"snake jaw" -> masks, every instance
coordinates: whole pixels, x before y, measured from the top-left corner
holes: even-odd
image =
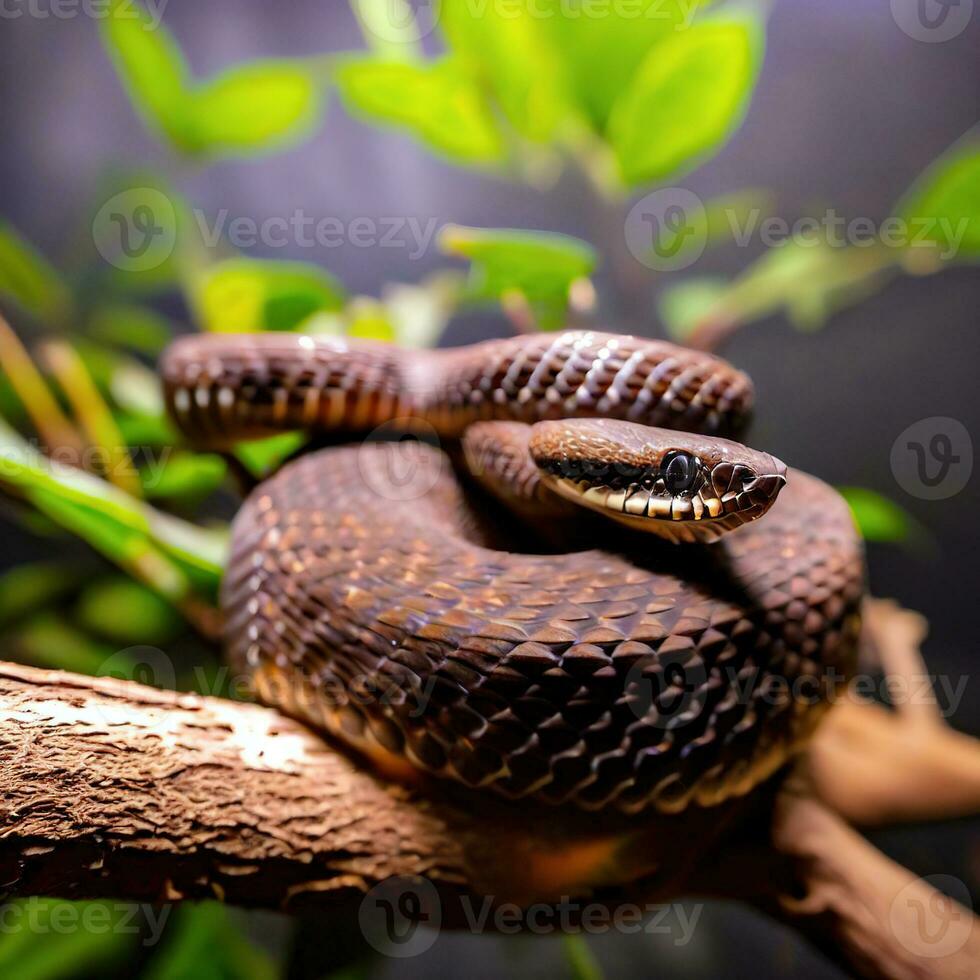
[[[568,420],[561,422],[546,422],[535,425],[529,448],[543,483],[559,496],[639,530],[651,532],[675,542],[713,541],[727,532],[761,517],[772,505],[786,481],[786,466],[774,457],[723,439],[686,435],[620,421],[600,420]]]

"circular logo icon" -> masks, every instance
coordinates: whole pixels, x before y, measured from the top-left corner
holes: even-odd
[[[151,646],[139,645],[117,651],[100,665],[96,676],[117,678],[172,691],[177,689],[176,672],[172,660],[161,650]],[[128,714],[134,710],[123,701],[112,700],[97,702],[99,710],[109,725],[126,721]],[[165,703],[151,707],[142,704],[138,709],[140,725],[151,728],[162,722],[169,712],[169,706]],[[151,714],[154,718],[150,722],[146,720]]]
[[[930,43],[937,43],[949,40],[961,34],[969,23],[973,12],[974,0],[891,0],[890,6],[894,21],[903,32],[914,40]]]
[[[646,195],[633,205],[626,218],[624,228],[627,247],[635,259],[647,268],[657,271],[675,271],[691,265],[699,258],[705,249],[707,237],[707,219],[702,201],[695,193],[682,188],[664,188]]]
[[[893,445],[890,456],[891,469],[897,482],[910,495],[922,500],[942,500],[954,496],[965,488],[972,474],[973,456],[972,440],[966,427],[958,420],[947,417],[931,417],[914,422],[900,434]]]
[[[925,958],[937,958],[952,955],[962,948],[970,938],[973,927],[972,905],[969,891],[964,882],[953,876],[937,874],[912,881],[898,892],[891,904],[889,912],[889,926],[899,942],[912,954]]]
[[[118,193],[104,203],[94,218],[92,227],[93,239],[97,249],[104,259],[115,267],[128,272],[143,272],[157,268],[169,259],[175,249],[177,233],[177,218],[173,204],[165,194],[153,188],[137,187]]]
[[[394,502],[416,500],[424,496],[434,487],[448,464],[447,458],[440,454],[433,454],[430,447],[439,447],[439,439],[435,429],[427,423],[416,419],[397,419],[386,423],[374,430],[362,446],[358,455],[358,465],[361,477],[368,488],[379,497]]]
[[[378,952],[389,957],[407,958],[419,955],[429,949],[436,941],[441,923],[441,906],[436,888],[427,879],[411,876],[399,876],[387,879],[374,887],[364,896],[358,911],[358,921],[365,940]]]
[[[373,3],[360,3],[355,5],[363,30],[388,44],[413,44],[432,33],[436,27],[441,13],[441,0],[381,0]]]
[[[630,669],[625,679],[624,689],[631,709],[637,717],[653,727],[666,731],[682,727],[699,716],[704,706],[704,693],[707,683],[707,674],[703,659],[691,650],[680,650],[638,659]]]

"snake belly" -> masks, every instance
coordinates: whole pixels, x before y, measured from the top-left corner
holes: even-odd
[[[746,793],[780,767],[803,743],[854,666],[864,577],[862,548],[844,500],[817,479],[795,470],[767,516],[712,545],[542,554],[489,547],[473,534],[471,502],[443,452],[414,442],[398,449],[398,479],[393,481],[391,446],[366,443],[309,453],[255,488],[236,517],[222,594],[229,657],[249,674],[258,697],[368,753],[504,796],[597,810],[677,812],[692,803],[709,806]],[[751,404],[751,384],[721,360],[654,341],[571,330],[558,336],[517,338],[443,352],[397,352],[392,348],[295,337],[188,338],[170,351],[162,368],[173,418],[193,439],[213,443],[294,427],[353,434],[403,416],[427,422],[443,439],[456,439],[472,421],[605,415],[691,431],[738,432]]]

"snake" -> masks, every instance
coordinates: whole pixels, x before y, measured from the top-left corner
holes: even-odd
[[[753,410],[754,388],[748,376],[719,357],[654,339],[569,329],[509,337],[456,348],[422,350],[334,336],[281,333],[186,335],[165,350],[160,367],[168,412],[187,440],[197,447],[229,452],[242,441],[299,431],[321,447],[299,454],[253,488],[234,519],[221,596],[228,656],[248,677],[258,699],[304,721],[390,775],[420,775],[502,798],[599,814],[677,813],[745,796],[797,755],[855,666],[865,574],[862,543],[845,501],[828,485],[740,442]]]

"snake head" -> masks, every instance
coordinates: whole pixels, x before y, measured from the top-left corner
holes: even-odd
[[[528,449],[544,483],[560,496],[618,521],[676,542],[713,541],[724,533],[761,517],[772,505],[786,481],[786,466],[775,457],[722,438],[704,436],[607,419],[575,419],[541,422],[533,426]]]

